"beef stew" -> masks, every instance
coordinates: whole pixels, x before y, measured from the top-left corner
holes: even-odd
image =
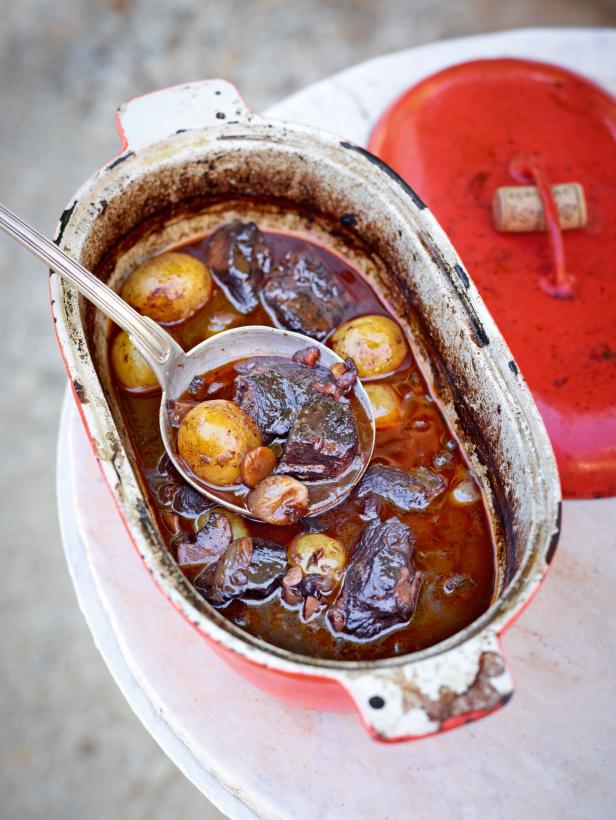
[[[275,475],[263,476],[257,487],[242,486],[246,498],[274,479],[316,481],[335,478],[354,450],[345,395],[357,372],[373,391],[378,435],[372,463],[360,485],[342,505],[316,518],[293,516],[286,527],[247,520],[214,506],[181,480],[164,454],[158,430],[158,396],[127,388],[116,368],[117,398],[168,547],[195,588],[236,625],[270,643],[309,656],[347,660],[368,660],[405,654],[433,644],[462,629],[488,608],[494,591],[496,575],[495,548],[485,504],[465,458],[439,406],[418,369],[400,326],[358,271],[345,260],[303,237],[260,230],[252,223],[223,224],[208,237],[181,247],[180,252],[202,262],[214,280],[210,300],[170,330],[180,343],[195,343],[195,327],[225,329],[211,319],[224,315],[226,325],[271,324],[303,332],[332,345],[341,355],[352,354],[343,372],[332,373],[305,353],[303,362],[248,360],[194,379],[182,401],[231,402],[254,422],[262,438],[250,451],[266,447],[277,456]],[[308,383],[303,368],[313,372]]]

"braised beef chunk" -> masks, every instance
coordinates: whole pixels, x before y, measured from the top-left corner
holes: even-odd
[[[247,314],[254,310],[259,304],[258,289],[264,275],[269,272],[271,264],[271,256],[262,233],[254,223],[233,222],[218,229],[209,240],[207,247],[207,261],[216,279],[229,299],[240,312]]]
[[[424,467],[417,467],[407,471],[397,468],[377,464],[368,468],[356,492],[357,497],[375,497],[384,502],[392,505],[403,512],[415,512],[425,510],[434,498],[444,492],[446,485],[444,479],[439,475]]]
[[[279,585],[287,569],[287,557],[285,548],[276,542],[260,538],[244,537],[235,540],[230,544],[216,565],[214,572],[204,572],[196,579],[195,584],[210,602],[216,606],[224,606],[232,600],[239,598],[246,600],[262,600],[270,596]]]
[[[267,280],[262,289],[262,295],[265,303],[280,324],[286,328],[303,333],[320,341],[324,340],[328,335],[343,319],[348,297],[336,276],[318,259],[304,254],[292,254],[285,257],[280,265]]]
[[[328,369],[320,366],[307,366],[278,357],[257,357],[243,362],[236,367],[235,389],[234,400],[248,415],[252,417],[263,435],[277,437],[287,435],[299,409],[306,399],[312,392],[316,381],[333,383],[333,378]]]
[[[203,564],[208,567],[216,563],[232,541],[232,532],[230,523],[227,517],[220,513],[212,512],[209,516],[205,525],[194,535],[187,533],[181,533],[174,540],[174,546],[176,550],[177,561],[180,566],[195,564]]]
[[[412,564],[414,536],[410,528],[393,516],[386,521],[374,520],[364,530],[349,562],[341,592],[327,615],[335,631],[351,634],[360,639],[371,639],[383,631],[396,625],[408,623],[414,614],[422,578],[415,573]]]
[[[157,464],[156,471],[159,476],[171,479],[175,481],[181,481],[181,478],[179,474],[166,451],[164,451]]]
[[[330,396],[316,394],[306,400],[299,411],[291,428],[285,446],[283,456],[278,466],[278,472],[292,475],[301,480],[331,479],[341,474],[350,464],[357,453],[358,445],[358,437],[354,417],[350,405],[341,403]]]
[[[190,485],[184,483],[180,485],[178,490],[174,496],[172,506],[173,511],[183,516],[190,518],[196,518],[213,506],[212,502],[202,495]]]

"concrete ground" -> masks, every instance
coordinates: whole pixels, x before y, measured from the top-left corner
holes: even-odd
[[[79,183],[116,151],[113,111],[122,100],[159,87],[212,75],[235,81],[250,105],[257,110],[315,80],[374,55],[443,38],[514,27],[538,25],[615,25],[616,9],[613,0],[523,0],[514,3],[485,0],[305,0],[200,0],[55,0],[6,2],[0,6],[0,199],[49,235],[63,206]],[[178,772],[143,729],[119,693],[96,650],[75,601],[61,549],[55,506],[55,441],[65,377],[49,317],[45,269],[5,237],[0,237],[2,351],[0,355],[0,531],[2,535],[0,678],[0,816],[4,818],[186,818],[212,818],[221,816]],[[289,815],[307,817],[307,807]]]

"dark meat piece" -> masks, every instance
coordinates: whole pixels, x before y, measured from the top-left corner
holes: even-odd
[[[446,489],[446,484],[443,478],[424,467],[418,467],[407,471],[397,468],[377,464],[370,467],[366,472],[356,492],[358,498],[375,496],[382,501],[392,505],[404,512],[415,512],[425,510],[434,498],[441,494]]]
[[[262,600],[270,596],[279,585],[288,567],[286,551],[284,547],[276,542],[258,538],[244,537],[233,541],[219,560],[213,573],[205,571],[195,581],[195,585],[213,605],[222,607],[235,598]]]
[[[200,564],[209,567],[216,563],[232,541],[232,530],[228,518],[220,513],[212,512],[205,525],[194,535],[187,533],[181,533],[172,541],[176,551],[177,562],[181,566]]]
[[[325,267],[318,259],[301,254],[293,254],[284,258],[280,266],[267,280],[262,290],[263,300],[276,319],[283,327],[300,332],[322,342],[343,319],[348,297],[336,276]]]
[[[185,517],[192,518],[196,518],[213,506],[213,502],[202,495],[195,489],[191,486],[187,484],[182,484],[174,496],[172,506],[173,511]]]
[[[168,482],[159,486],[157,490],[157,497],[161,504],[165,506],[170,505],[179,489],[180,484],[173,482]]]
[[[363,639],[371,639],[395,625],[408,623],[414,614],[422,577],[415,573],[412,564],[414,536],[410,528],[395,517],[383,522],[375,519],[365,528],[349,563],[341,592],[328,614],[331,624],[336,631],[348,633]]]
[[[289,433],[282,458],[278,466],[277,472],[292,475],[301,480],[331,479],[341,474],[350,464],[357,453],[358,445],[358,436],[354,417],[350,405],[341,403],[329,396],[319,394],[307,399],[299,411]]]
[[[156,469],[157,473],[161,476],[172,479],[177,481],[181,481],[181,477],[172,462],[168,454],[165,451],[160,458]]]
[[[320,366],[307,366],[279,357],[257,357],[243,362],[236,367],[235,389],[234,400],[255,422],[264,436],[280,437],[287,435],[299,409],[313,391],[316,382],[333,384],[333,377],[328,369]]]
[[[263,235],[254,223],[233,222],[218,229],[212,236],[207,245],[207,262],[217,281],[237,310],[245,314],[252,312],[259,304],[258,292],[263,276],[269,272],[271,264],[271,256]]]

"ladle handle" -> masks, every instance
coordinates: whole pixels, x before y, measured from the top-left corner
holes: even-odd
[[[167,362],[177,346],[174,340],[152,320],[141,315],[127,303],[114,291],[57,246],[6,208],[0,204],[0,227],[51,268],[66,279],[86,298],[93,303],[108,317],[128,333],[136,347],[153,369],[158,378],[160,374],[160,367]]]

